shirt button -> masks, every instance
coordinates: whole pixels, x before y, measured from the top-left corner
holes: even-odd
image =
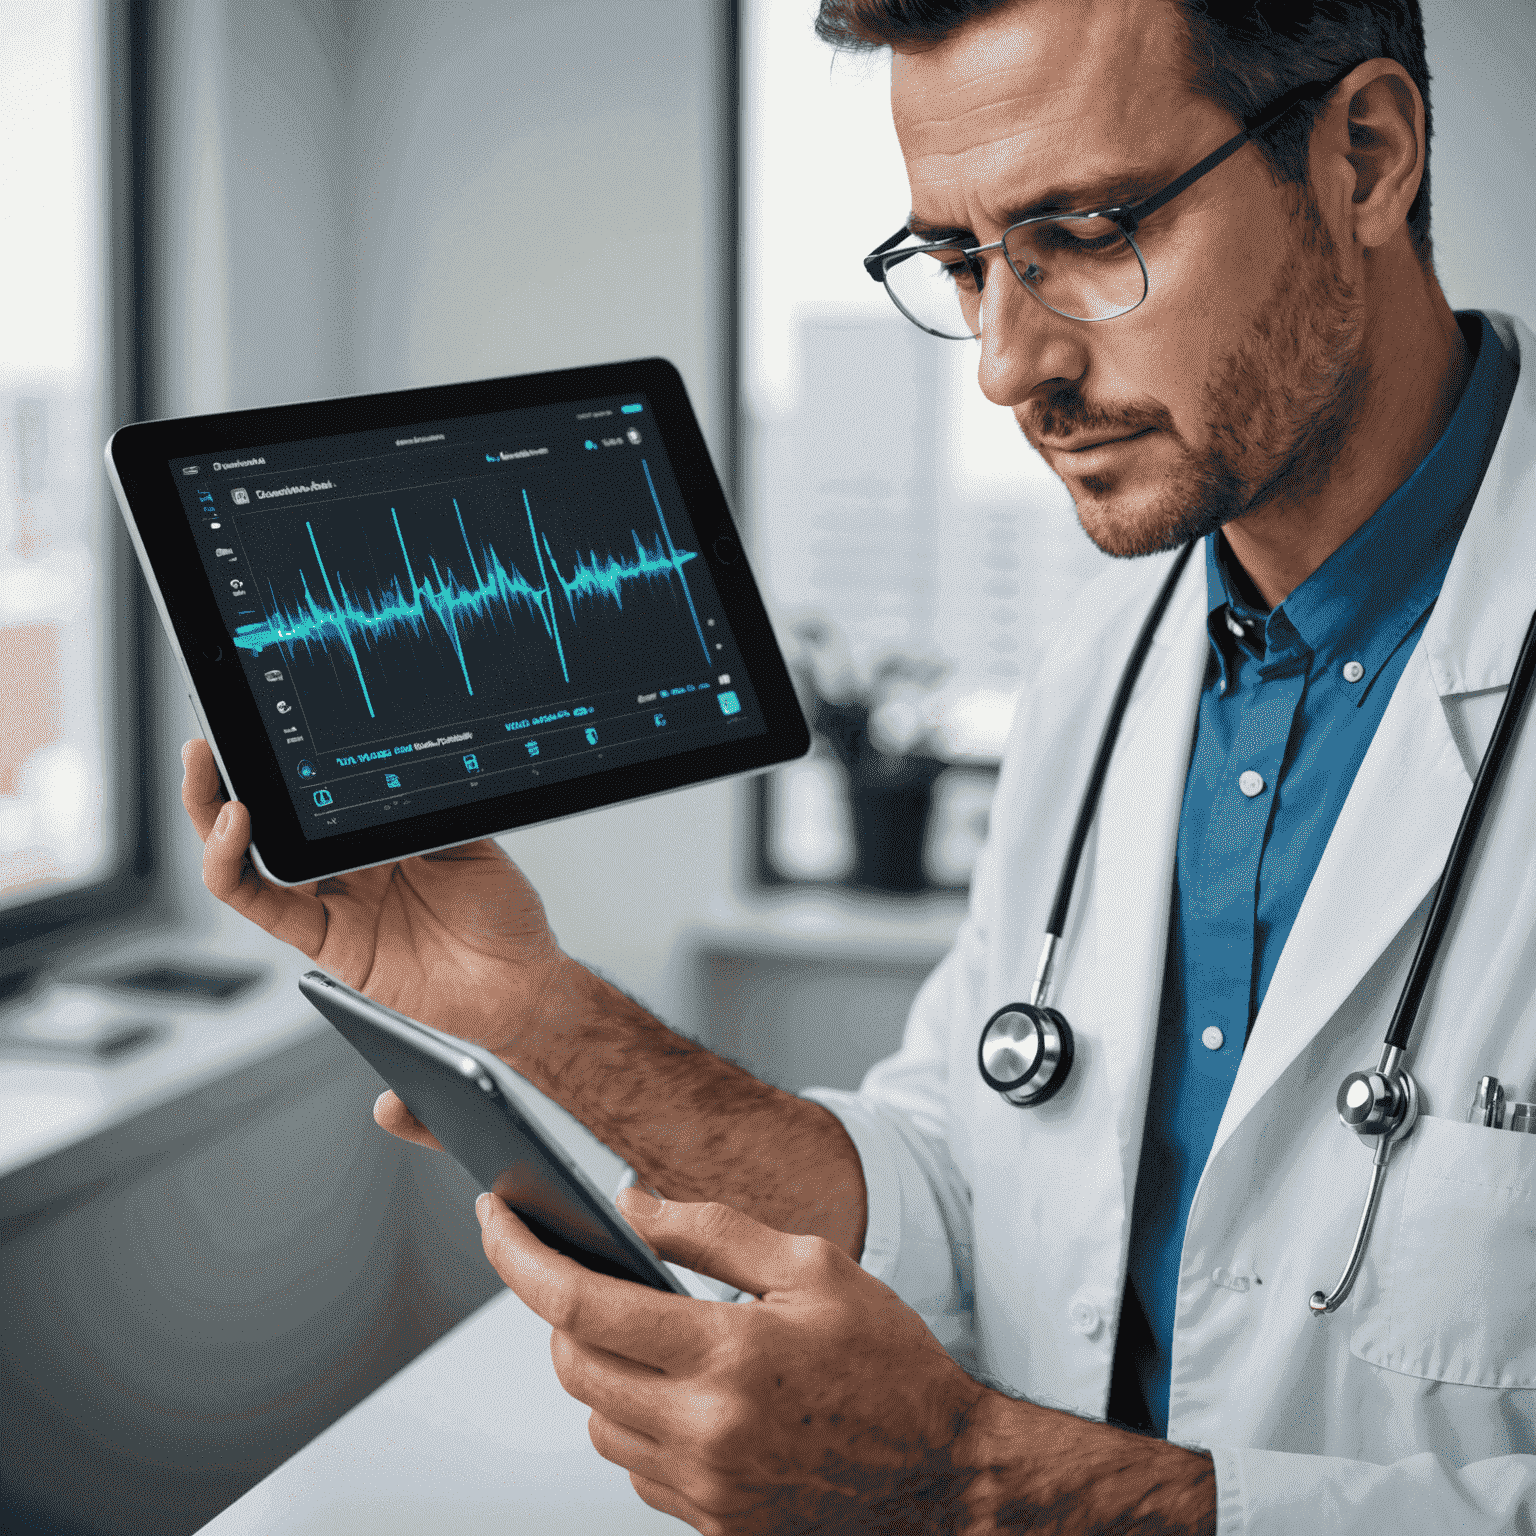
[[[1364,677],[1364,667],[1358,660],[1350,660],[1343,664],[1342,674],[1346,682],[1353,684],[1358,682]]]
[[[1086,1337],[1092,1337],[1099,1329],[1101,1319],[1099,1309],[1085,1300],[1080,1299],[1073,1302],[1069,1310],[1070,1324],[1075,1331]]]
[[[1239,776],[1238,786],[1243,794],[1250,798],[1257,796],[1266,788],[1265,781],[1259,773],[1253,770],[1246,770]]]
[[[1226,617],[1226,624],[1229,630],[1233,635],[1241,637],[1246,633],[1245,626],[1238,622],[1229,613]]]
[[[1224,1043],[1224,1033],[1219,1027],[1212,1025],[1205,1028],[1202,1033],[1201,1039],[1205,1047],[1213,1052],[1221,1049]]]

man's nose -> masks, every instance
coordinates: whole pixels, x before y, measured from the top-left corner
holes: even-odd
[[[1015,407],[1035,398],[1057,393],[1064,384],[1078,385],[1087,368],[1086,324],[1054,313],[1030,293],[999,254],[988,270],[981,294],[978,381],[984,395],[996,405]]]

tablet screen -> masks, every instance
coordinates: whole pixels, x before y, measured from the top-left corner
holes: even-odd
[[[766,724],[643,391],[607,397],[175,458],[169,463],[233,650],[249,681],[305,836],[313,840],[765,732]]]

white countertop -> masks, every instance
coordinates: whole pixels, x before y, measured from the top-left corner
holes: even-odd
[[[106,991],[96,994],[101,1012],[127,1021],[146,1020],[163,1029],[159,1039],[116,1060],[0,1053],[0,1180],[220,1080],[329,1029],[296,989],[297,978],[308,966],[303,956],[248,926],[214,942],[194,934],[147,934],[101,947],[91,958],[91,970],[150,963],[263,968],[263,979],[228,1003]],[[56,987],[11,1001],[7,1012],[47,1007],[57,994]]]
[[[549,1328],[510,1291],[485,1305],[202,1529],[204,1536],[432,1536],[506,1536],[509,1531],[578,1536],[684,1532],[687,1526],[646,1506],[634,1492],[624,1470],[599,1458],[586,1432],[588,1410],[561,1390],[549,1355]]]

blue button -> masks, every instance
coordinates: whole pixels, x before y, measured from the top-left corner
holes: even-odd
[[[472,772],[478,772],[478,760],[476,754],[465,754],[463,757],[463,762],[467,771]]]
[[[301,759],[296,767],[300,779],[309,779],[316,776],[317,770],[313,762],[307,759]]]
[[[333,794],[328,790],[322,789],[314,792],[313,796],[314,802],[317,807],[325,807],[333,804]]]
[[[641,404],[625,404],[621,408],[621,414],[633,414],[640,413],[643,408]]]
[[[718,694],[717,699],[722,713],[729,716],[740,712],[741,706],[737,694],[733,691],[726,691]]]
[[[585,731],[586,742],[590,745],[596,745],[598,741],[598,731],[592,727],[587,727]]]

